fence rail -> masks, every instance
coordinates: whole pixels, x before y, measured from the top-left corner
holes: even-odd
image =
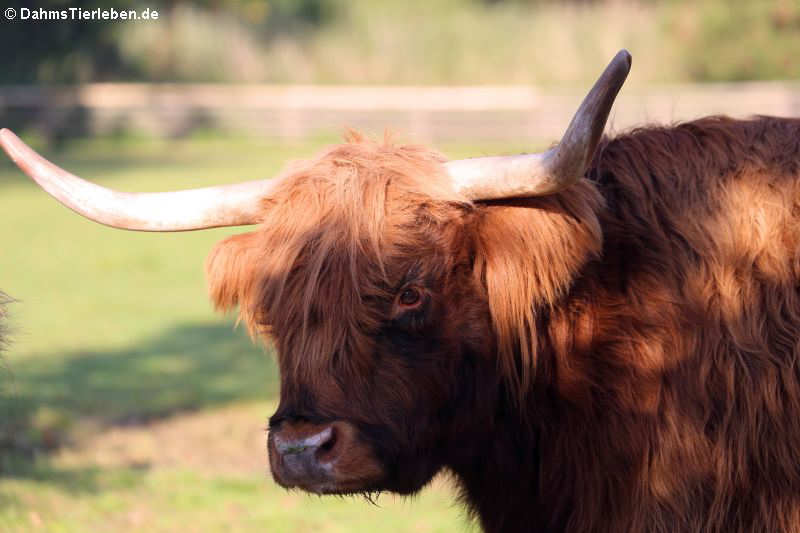
[[[48,136],[83,135],[106,135],[123,130],[159,136],[181,136],[198,129],[209,128],[287,138],[297,138],[352,127],[378,133],[388,128],[420,141],[553,139],[561,134],[586,90],[558,90],[529,87],[408,87],[128,84],[91,84],[75,87],[0,86],[0,126],[31,127]],[[611,118],[611,129],[620,130],[644,123],[668,123],[711,114],[800,116],[800,82],[757,83],[624,87]]]

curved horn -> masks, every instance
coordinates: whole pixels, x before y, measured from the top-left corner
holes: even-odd
[[[450,161],[445,164],[456,191],[472,200],[486,200],[549,195],[564,189],[580,179],[590,163],[602,134],[612,105],[630,70],[632,56],[625,50],[620,50],[603,72],[581,104],[558,145],[544,153],[476,158]]]
[[[87,218],[105,225],[122,229],[144,231],[184,231],[218,227],[255,224],[259,223],[260,201],[274,186],[273,180],[262,180],[230,185],[159,193],[131,193],[115,191],[86,181],[69,173],[42,157],[6,128],[0,131],[0,144],[13,161],[42,188],[64,205]]]

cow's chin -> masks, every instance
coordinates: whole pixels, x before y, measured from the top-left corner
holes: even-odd
[[[359,478],[336,476],[316,476],[304,478],[285,478],[280,471],[273,468],[272,472],[273,478],[277,484],[287,489],[297,489],[320,495],[339,495],[343,496],[358,495],[364,495],[371,499],[373,495],[384,492],[390,492],[402,495],[410,495],[419,491],[432,479],[433,475],[428,475],[421,479],[392,479],[381,476],[370,478]]]
[[[376,485],[359,481],[338,481],[334,482],[313,482],[308,484],[288,486],[278,483],[286,489],[298,489],[312,494],[321,495],[352,496],[365,495],[371,497],[374,495],[388,490],[380,485]]]
[[[310,493],[322,495],[346,495],[369,494],[389,490],[385,483],[382,471],[372,473],[366,477],[363,467],[358,474],[333,468],[327,472],[320,472],[308,475],[295,475],[280,466],[272,465],[271,470],[273,478],[277,484],[287,489],[299,489]]]

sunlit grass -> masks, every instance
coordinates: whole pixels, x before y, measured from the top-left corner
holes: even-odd
[[[121,56],[140,69],[146,80],[361,84],[568,84],[592,81],[597,71],[620,47],[630,48],[635,59],[636,82],[725,81],[748,79],[796,79],[800,74],[800,64],[796,59],[800,50],[800,5],[794,0],[753,0],[734,2],[723,0],[617,0],[595,1],[511,0],[437,0],[430,3],[364,0],[307,0],[303,2],[229,3],[227,9],[206,10],[183,2],[170,15],[172,24],[140,24],[121,27]],[[301,12],[282,20],[280,6],[320,6],[320,16],[305,21]],[[232,45],[215,46],[221,40]],[[250,9],[258,3],[263,9]]]
[[[468,527],[446,491],[440,488],[428,490],[421,498],[404,500],[386,495],[379,498],[377,507],[357,498],[319,498],[282,490],[263,477],[212,475],[181,469],[127,469],[86,470],[69,472],[72,489],[57,480],[64,472],[39,471],[36,478],[3,480],[0,489],[15,496],[13,501],[0,502],[0,531],[33,531],[43,526],[55,531],[75,532],[96,531],[267,531],[271,533],[376,531],[397,532],[442,532],[463,531]]]

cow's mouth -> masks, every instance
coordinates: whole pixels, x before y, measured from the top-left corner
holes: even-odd
[[[327,424],[313,424],[306,422],[284,423],[270,431],[268,446],[270,465],[273,477],[278,484],[286,488],[297,488],[309,492],[319,494],[352,495],[379,492],[385,475],[383,468],[372,452],[371,448],[358,437],[355,427],[348,422],[338,421]]]
[[[285,488],[296,488],[311,493],[321,495],[352,496],[365,496],[369,499],[373,498],[375,494],[382,492],[386,490],[374,482],[368,481],[355,480],[347,481],[317,481],[305,480],[298,484],[292,485],[288,485],[278,480],[273,471],[273,476],[278,483]]]

